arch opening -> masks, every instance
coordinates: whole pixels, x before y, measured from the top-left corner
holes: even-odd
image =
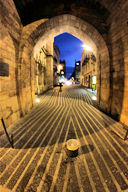
[[[54,41],[55,37],[60,36],[64,34],[69,34],[71,39],[71,37],[80,41],[78,50],[79,49],[81,49],[81,56],[79,57],[79,61],[76,61],[76,64],[75,61],[77,59],[74,59],[74,73],[70,74],[70,78],[72,78],[72,83],[75,83],[80,84],[86,87],[91,90],[96,94],[96,79],[97,73],[96,69],[97,67],[96,60],[97,48],[95,44],[86,36],[86,39],[82,38],[84,42],[79,39],[78,40],[78,35],[71,34],[71,31],[73,31],[73,27],[69,30],[68,28],[68,33],[64,30],[66,29],[62,29],[60,30],[64,32],[60,34],[58,34],[58,29],[56,32],[54,28],[54,33],[52,33],[53,31],[48,35],[46,36],[50,37],[50,40],[48,38],[44,40],[42,39],[45,37],[41,37],[38,41],[34,48],[34,52],[33,54],[36,62],[35,63],[36,72],[35,73],[35,94],[39,94],[44,91],[48,88],[48,76],[51,77],[50,80],[54,82],[49,82],[50,86],[59,84],[59,80],[64,83],[66,81],[65,80],[64,76],[66,67],[67,67],[65,61],[62,61],[57,59],[57,57],[55,58],[59,61],[54,62]],[[63,70],[60,71],[64,73],[61,75],[59,71],[58,73],[57,66],[58,66],[62,65]],[[52,60],[48,61],[47,56],[52,56],[53,53],[53,64],[51,64]],[[50,69],[50,73],[48,71],[48,65],[53,65],[53,69],[52,73]],[[53,45],[53,51],[52,48],[47,51],[49,41],[51,45],[51,48]],[[42,75],[39,68],[39,66],[44,68],[46,69],[42,71]],[[46,77],[47,72],[48,73],[50,74],[47,75],[47,79],[44,84],[44,76]],[[78,68],[78,62],[80,62],[81,59],[81,61],[79,69]],[[42,79],[42,85],[39,83],[40,79]],[[86,58],[87,59],[88,59],[87,63],[85,63]],[[51,74],[53,73],[53,78],[52,80]],[[83,65],[86,65],[87,70],[85,70],[85,66]],[[87,42],[88,43],[90,44],[88,46]],[[76,56],[73,57],[77,58]],[[86,44],[83,43],[85,42]],[[95,82],[94,80],[95,77]]]
[[[31,98],[29,98],[30,103],[34,103],[35,99],[34,94],[35,94],[34,85],[34,67],[36,55],[44,46],[46,49],[46,73],[46,77],[47,81],[44,90],[46,90],[53,87],[53,51],[53,45],[54,37],[62,33],[66,32],[71,34],[76,37],[82,41],[87,45],[92,48],[92,50],[96,58],[97,62],[97,101],[104,111],[108,112],[110,111],[109,98],[110,89],[109,74],[110,70],[109,55],[108,49],[106,44],[103,38],[102,37],[95,28],[86,22],[74,16],[70,15],[61,15],[48,20],[41,20],[37,22],[35,22],[24,28],[24,32],[26,27],[28,36],[24,33],[25,34],[26,36],[24,40],[21,44],[22,49],[21,51],[21,55],[23,59],[23,55],[26,51],[27,48],[27,50],[31,56],[31,76],[30,80],[31,84]],[[104,81],[101,81],[101,74],[103,74]],[[25,63],[29,63],[25,57],[24,58],[24,62],[26,59]],[[29,101],[25,101],[24,103],[28,102]],[[29,60],[30,62],[30,58],[28,58]],[[23,67],[24,63],[22,63]],[[29,89],[30,91],[30,86]]]

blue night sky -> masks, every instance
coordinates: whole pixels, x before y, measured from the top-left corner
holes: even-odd
[[[60,51],[60,58],[61,60],[65,60],[66,62],[66,77],[70,77],[72,73],[74,70],[75,64],[75,60],[78,61],[80,60],[82,52],[83,52],[83,46],[82,48],[83,42],[74,36],[68,33],[63,33],[55,37],[54,42],[55,45],[57,45]]]

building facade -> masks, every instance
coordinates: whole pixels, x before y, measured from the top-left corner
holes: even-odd
[[[46,47],[42,47],[40,50],[40,51],[37,52],[35,58],[35,70],[34,68],[35,74],[34,84],[35,86],[35,94],[37,94],[37,95],[41,93],[46,90],[47,86],[46,77],[46,58],[47,52],[45,48]]]
[[[81,80],[80,80],[82,85],[86,87],[91,88],[95,90],[96,88],[96,58],[94,54],[90,51],[83,50],[83,52],[81,58]]]
[[[61,60],[60,59],[59,64],[57,67],[57,74],[59,78],[59,82],[64,83],[65,81],[65,77],[66,73],[65,68],[66,70],[66,64],[65,60]]]
[[[57,84],[58,80],[57,67],[59,65],[60,59],[60,52],[58,47],[54,44],[53,45],[53,85],[55,86]]]
[[[60,65],[62,66],[61,75],[63,75],[65,78],[66,70],[66,61],[64,60],[60,60]]]
[[[80,74],[81,62],[80,61],[76,61],[75,64],[75,71],[74,76],[75,74],[74,80],[75,78],[76,83],[80,83]]]

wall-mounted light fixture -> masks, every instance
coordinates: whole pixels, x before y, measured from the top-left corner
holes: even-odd
[[[36,103],[39,103],[40,101],[40,99],[38,98],[36,98]]]

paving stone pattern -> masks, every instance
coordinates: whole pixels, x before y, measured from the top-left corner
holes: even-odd
[[[89,92],[84,88],[74,85],[71,87],[62,86],[62,92],[59,92],[59,88],[57,87],[40,96],[40,103],[35,106],[28,114],[17,123],[11,131],[14,138],[14,149],[12,149],[7,141],[6,137],[2,136],[0,138],[0,189],[5,191],[20,192],[96,192],[115,192],[128,191],[128,142],[122,140],[111,131],[116,127],[121,125],[101,112],[95,107],[95,103],[92,99],[93,94]],[[80,143],[79,153],[77,157],[72,158],[67,156],[66,149],[66,141],[72,138],[77,139]]]

